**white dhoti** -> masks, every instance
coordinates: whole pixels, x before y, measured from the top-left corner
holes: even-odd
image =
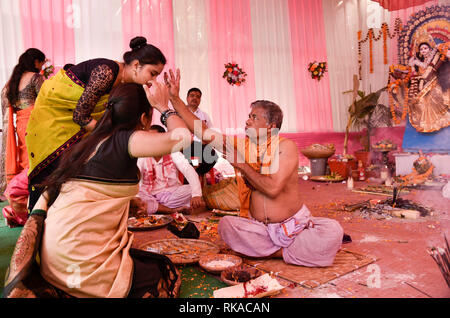
[[[281,248],[284,260],[287,264],[291,264],[312,267],[323,267],[332,265],[336,254],[341,247],[344,233],[343,229],[337,221],[329,218],[313,217],[305,204],[295,215],[281,223],[276,223],[266,224],[252,219],[230,216],[226,216],[222,218],[219,224],[218,229],[219,234],[224,241],[232,250],[250,257],[266,257],[271,255],[276,252]]]
[[[171,188],[170,191],[162,191],[156,194],[151,194],[141,190],[137,196],[147,203],[147,213],[152,214],[156,213],[158,209],[158,204],[168,207],[173,209],[181,207],[190,207],[190,203],[192,198],[192,189],[190,185],[179,185],[181,186]]]

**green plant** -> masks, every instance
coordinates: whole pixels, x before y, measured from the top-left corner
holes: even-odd
[[[373,129],[384,125],[388,126],[392,126],[392,116],[390,112],[390,108],[387,106],[379,103],[378,101],[383,91],[385,91],[388,87],[384,87],[374,92],[367,95],[364,91],[358,90],[359,82],[356,75],[354,75],[354,89],[349,91],[344,92],[344,94],[349,93],[353,93],[353,102],[348,109],[349,116],[346,128],[344,144],[344,155],[346,155],[348,150],[348,139],[350,128],[354,128],[358,130],[367,129],[366,138],[361,138],[364,150],[370,151],[371,147],[370,137]]]

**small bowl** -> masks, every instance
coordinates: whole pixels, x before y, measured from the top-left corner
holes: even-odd
[[[255,268],[241,265],[226,270],[221,272],[221,280],[227,284],[231,286],[237,285],[243,283],[261,276],[263,272]]]
[[[238,266],[242,264],[242,258],[238,256],[226,254],[214,254],[210,255],[207,255],[200,257],[199,264],[201,267],[209,272],[216,274],[233,267]]]

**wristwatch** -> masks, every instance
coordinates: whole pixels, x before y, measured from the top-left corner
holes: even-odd
[[[167,119],[172,115],[178,115],[178,113],[174,110],[171,109],[164,111],[161,115],[160,119],[161,123],[165,126],[167,126]]]

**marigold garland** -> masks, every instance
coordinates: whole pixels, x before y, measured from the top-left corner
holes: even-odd
[[[313,79],[317,79],[319,82],[322,77],[323,77],[325,72],[327,72],[327,62],[319,62],[314,61],[313,63],[309,63],[308,70],[311,74],[311,76]]]
[[[245,81],[245,78],[247,75],[238,65],[237,63],[227,63],[229,64],[225,64],[225,71],[223,75],[223,79],[224,77],[230,85],[234,85],[238,86],[242,85]]]
[[[387,49],[387,31],[388,27],[387,24],[384,23],[382,26],[383,38],[383,49],[384,65],[386,65],[388,64]]]
[[[363,43],[369,42],[369,62],[370,64],[369,69],[370,73],[374,73],[373,64],[373,41],[379,41],[383,36],[383,60],[385,65],[389,64],[388,63],[387,48],[387,39],[393,39],[394,37],[399,35],[402,29],[402,23],[400,18],[396,18],[395,23],[394,32],[395,33],[391,34],[388,24],[384,22],[381,27],[381,29],[378,34],[378,36],[375,36],[374,29],[370,28],[367,32],[366,37],[362,40],[362,32],[360,29],[357,34],[358,36],[358,53],[359,75],[359,79],[362,80],[362,53],[361,48]]]
[[[391,65],[389,69],[389,76],[396,79],[392,82],[388,82],[388,92],[389,104],[392,117],[395,124],[399,124],[404,121],[408,112],[409,90],[407,85],[411,77],[412,71],[411,66],[395,65]],[[393,97],[393,94],[399,92],[401,86],[405,87],[404,88],[404,97],[402,113],[401,119],[398,119],[395,112],[395,108],[400,106]],[[406,76],[398,78],[396,71],[402,72]]]

